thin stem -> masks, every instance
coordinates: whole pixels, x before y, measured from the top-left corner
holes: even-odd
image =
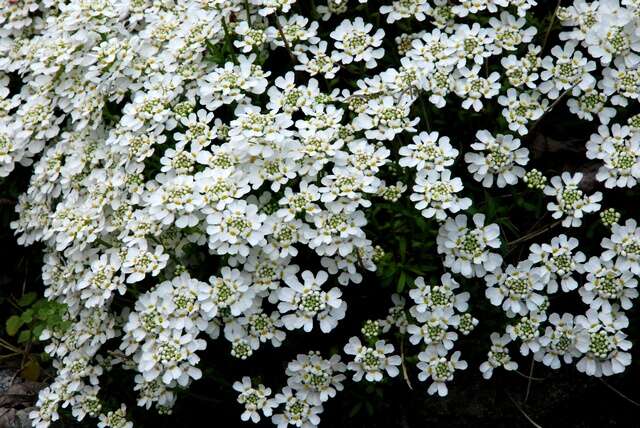
[[[523,236],[513,241],[507,243],[508,246],[514,245],[521,242],[526,241],[533,238],[545,233],[561,224],[562,220],[557,220],[557,221],[548,226],[544,228],[529,234]]]
[[[13,353],[2,355],[0,355],[0,360],[5,359],[11,358],[16,356],[21,355],[21,352],[13,352]]]
[[[227,49],[234,57],[235,59],[235,52],[230,41],[230,36],[228,27],[226,21],[227,20],[223,17],[221,21],[222,21],[222,26],[225,34],[224,41],[224,45]]]
[[[542,381],[546,380],[546,378],[542,378],[529,376],[517,370],[513,370],[513,371],[524,378],[534,381]]]
[[[411,96],[416,98],[419,102],[420,110],[422,114],[422,117],[424,117],[426,127],[428,132],[431,132],[431,128],[428,113],[426,109],[424,101],[421,95],[414,96],[413,92],[414,88],[415,87],[411,86],[411,93],[410,91]]]
[[[531,384],[533,379],[533,372],[535,360],[534,360],[533,356],[532,356],[530,368],[527,385],[524,401],[526,403],[529,397],[531,388]]]
[[[250,28],[251,26],[251,16],[249,2],[248,0],[244,0],[244,4],[247,16],[247,21]]]
[[[24,351],[23,350],[13,345],[9,342],[1,338],[0,339],[0,346],[1,346],[11,351],[12,352],[18,353],[22,353]]]
[[[597,378],[610,389],[623,398],[634,405],[638,407],[640,407],[640,403],[637,402],[627,396],[620,391],[615,388],[601,378]]]
[[[279,21],[279,15],[275,12],[274,17],[275,24],[280,35],[283,40],[285,47],[288,52],[291,59],[291,60],[295,62],[295,57],[292,51],[281,25]]]
[[[532,132],[538,125],[547,114],[556,107],[561,100],[571,91],[573,90],[573,88],[577,85],[575,85],[570,88],[566,90],[561,94],[558,97],[543,113],[532,125],[529,129],[529,135],[532,135]]]
[[[508,394],[506,394],[509,399],[522,414],[527,420],[532,425],[537,428],[542,428],[541,426],[534,421],[533,420],[512,397]]]
[[[405,363],[404,348],[404,340],[405,338],[403,334],[400,343],[401,364],[403,375],[403,377],[410,390],[413,390],[413,388],[409,378]]]
[[[556,7],[554,10],[553,14],[551,17],[549,25],[546,31],[542,46],[541,47],[541,52],[544,52],[544,50],[548,41],[549,36],[554,23],[555,23],[555,19],[559,9],[561,5],[561,0],[558,0]]]

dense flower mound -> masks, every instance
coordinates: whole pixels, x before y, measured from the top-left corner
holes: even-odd
[[[486,290],[486,303],[503,310],[507,325],[486,339],[487,359],[478,367],[487,379],[498,369],[516,370],[515,350],[555,369],[568,363],[590,376],[621,374],[631,362],[625,312],[635,304],[640,263],[640,226],[604,205],[603,192],[586,188],[582,171],[558,171],[552,176],[530,167],[530,134],[548,112],[563,103],[574,119],[600,124],[585,146],[586,158],[598,164],[595,176],[599,189],[634,188],[640,177],[640,0],[576,1],[541,11],[535,0],[408,0],[376,2],[343,0],[173,0],[0,0],[0,176],[8,176],[18,164],[32,169],[30,186],[17,203],[18,219],[12,223],[21,244],[43,243],[46,255],[42,272],[48,298],[66,305],[69,329],[43,332],[57,375],[42,392],[31,417],[36,427],[48,427],[66,408],[79,420],[92,417],[100,427],[131,427],[129,402],[117,407],[101,381],[115,367],[135,373],[136,405],[169,414],[179,394],[203,376],[202,352],[212,347],[243,360],[264,348],[283,346],[291,336],[332,334],[353,307],[344,290],[361,286],[387,256],[371,236],[370,217],[379,205],[408,200],[437,232],[432,239],[444,273],[433,280],[416,275],[401,294],[381,293],[380,300],[393,302],[386,318],[372,319],[354,329],[355,336],[338,338],[343,351],[329,355],[310,350],[285,363],[281,386],[266,386],[247,376],[233,383],[246,422],[269,418],[277,427],[316,427],[327,404],[352,382],[378,382],[413,369],[428,394],[446,395],[454,377],[469,366],[455,345],[480,322],[469,312],[470,293],[460,284],[472,277]],[[519,184],[545,196],[550,215],[563,231],[548,241],[536,243],[515,262],[509,263],[502,229],[466,188],[474,185],[493,190]],[[601,239],[602,254],[584,254],[574,233],[598,211],[611,236]],[[475,141],[455,141],[457,118],[492,110],[495,119],[474,130]],[[554,312],[553,295],[570,294],[583,307],[580,313]],[[450,128],[431,129],[429,111],[450,110]],[[402,351],[393,338],[405,335],[411,344]]]

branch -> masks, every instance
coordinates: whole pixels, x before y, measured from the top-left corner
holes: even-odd
[[[545,233],[550,230],[556,227],[563,222],[561,221],[563,220],[557,220],[557,221],[544,228],[534,232],[530,233],[519,238],[515,240],[508,242],[507,245],[510,246],[533,238]]]
[[[610,389],[623,398],[632,404],[638,407],[640,407],[640,403],[637,402],[627,396],[609,384],[601,378],[597,378]]]
[[[508,394],[506,394],[509,399],[522,414],[527,420],[532,425],[537,428],[543,428],[529,417],[529,416],[515,400]]]
[[[276,14],[274,14],[274,18],[275,24],[281,37],[282,37],[285,47],[288,52],[290,57],[293,62],[297,62],[296,61],[295,57],[287,40],[281,25],[279,21],[279,16],[276,12]]]
[[[404,335],[403,335],[400,342],[401,365],[402,369],[403,377],[410,390],[413,390],[413,388],[409,378],[405,363],[404,350]]]

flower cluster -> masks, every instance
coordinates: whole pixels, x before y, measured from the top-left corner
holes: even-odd
[[[576,238],[562,233],[530,247],[530,254],[513,259],[512,247],[540,234],[509,241],[489,205],[473,203],[471,196],[525,183],[534,194],[547,198],[547,212],[568,234],[601,209],[605,194],[594,187],[634,189],[640,179],[640,116],[636,114],[640,97],[640,2],[629,0],[576,1],[555,11],[549,28],[535,28],[536,0],[416,0],[379,2],[331,0],[318,5],[301,0],[6,0],[0,11],[0,177],[30,165],[32,173],[28,190],[19,199],[13,228],[23,246],[39,242],[46,248],[42,271],[46,297],[66,305],[69,329],[42,332],[57,373],[30,415],[35,427],[45,428],[60,418],[60,408],[69,408],[76,419],[94,418],[99,427],[130,428],[126,405],[109,409],[99,379],[116,368],[133,372],[138,405],[167,415],[178,399],[178,393],[203,376],[202,350],[214,346],[238,359],[247,359],[264,347],[281,347],[292,334],[332,334],[352,306],[344,291],[373,276],[385,254],[374,239],[379,233],[371,219],[380,207],[408,202],[433,229],[434,251],[443,261],[439,277],[404,277],[387,316],[357,326],[361,335],[339,338],[344,355],[300,354],[284,370],[288,382],[278,393],[246,376],[234,384],[245,422],[267,417],[279,428],[318,426],[325,403],[351,381],[379,382],[416,368],[428,394],[444,396],[456,371],[468,368],[454,344],[476,327],[464,281],[472,277],[485,284],[487,301],[503,310],[510,324],[490,337],[490,352],[479,368],[486,379],[498,368],[517,369],[507,347],[515,341],[521,353],[554,368],[576,361],[577,370],[596,376],[619,374],[631,363],[625,311],[633,307],[640,270],[640,226],[612,210],[601,212],[611,235],[601,240],[602,254],[586,258]],[[583,171],[558,171],[550,178],[528,164],[535,159],[531,142],[539,122],[561,102],[577,120],[593,121],[600,125],[586,144],[586,158],[598,164],[593,180]],[[554,294],[573,292],[586,307],[581,314],[551,312]],[[432,131],[429,115],[446,107],[449,127]],[[470,141],[456,141],[456,127],[474,127]],[[406,368],[405,335],[418,362]],[[495,118],[477,127],[482,110],[496,111]],[[556,20],[562,27],[554,44],[551,27]],[[402,34],[417,21],[421,31]]]

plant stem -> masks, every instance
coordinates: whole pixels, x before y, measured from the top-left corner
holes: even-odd
[[[275,24],[281,37],[282,37],[285,47],[287,50],[292,61],[295,62],[295,57],[287,40],[285,34],[279,21],[279,15],[276,13],[274,13],[274,18]]]
[[[400,342],[401,364],[403,375],[403,377],[408,386],[410,390],[413,390],[413,388],[409,378],[405,363],[404,350],[404,335],[403,335]]]

